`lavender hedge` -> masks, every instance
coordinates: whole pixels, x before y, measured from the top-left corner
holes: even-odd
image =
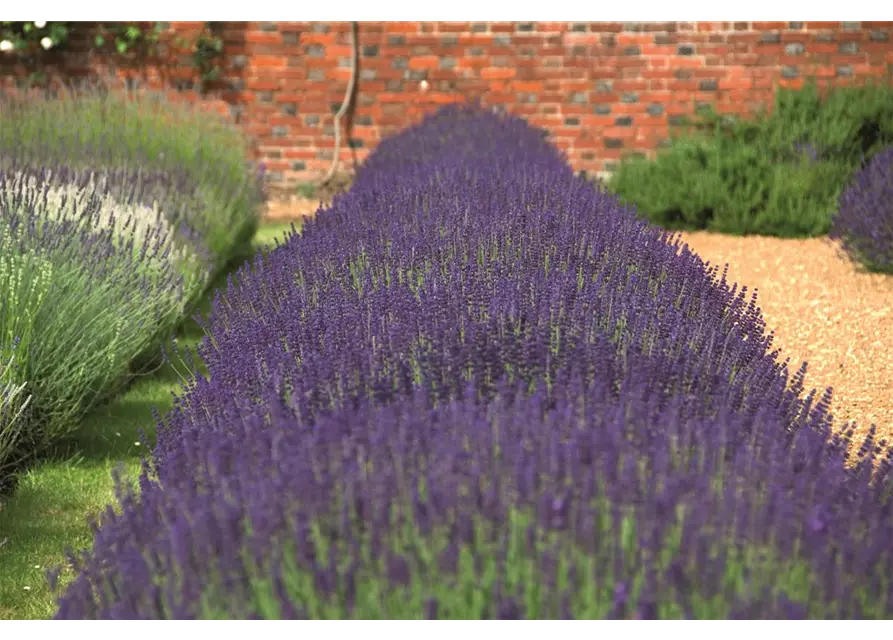
[[[874,155],[863,168],[858,171],[840,197],[839,209],[834,218],[830,237],[840,240],[843,249],[850,257],[872,271],[893,274],[893,146]]]
[[[186,384],[172,412],[159,422],[158,444],[143,474],[139,495],[120,490],[121,514],[110,509],[96,526],[93,551],[71,559],[79,575],[60,598],[59,618],[254,617],[887,617],[893,610],[891,456],[870,435],[857,461],[846,467],[852,432],[832,437],[828,393],[799,400],[805,369],[792,378],[777,359],[755,300],[664,232],[637,221],[633,212],[572,174],[560,154],[520,120],[453,106],[381,144],[361,169],[351,190],[269,255],[258,256],[215,300],[199,353],[210,373]]]

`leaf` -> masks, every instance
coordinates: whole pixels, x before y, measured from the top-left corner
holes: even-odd
[[[101,47],[104,45],[105,41],[104,37],[100,35],[96,35],[94,41],[96,45],[96,46]]]
[[[118,53],[122,54],[126,52],[128,48],[128,43],[122,39],[116,39],[116,48]]]

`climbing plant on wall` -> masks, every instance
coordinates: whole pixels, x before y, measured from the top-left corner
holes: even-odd
[[[94,50],[120,54],[147,54],[152,52],[152,47],[158,42],[160,34],[168,28],[168,22],[107,22],[91,23],[55,21],[42,21],[22,22],[0,21],[0,54],[14,55],[26,62],[39,62],[42,51],[66,49],[72,35],[79,31],[89,31]],[[216,60],[222,55],[223,42],[220,32],[220,22],[206,22],[195,39],[191,41],[181,38],[177,39],[178,44],[192,50],[193,60],[203,83],[219,78],[220,70]]]

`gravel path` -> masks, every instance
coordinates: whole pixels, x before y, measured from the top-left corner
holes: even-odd
[[[781,349],[781,358],[791,358],[790,370],[794,373],[804,360],[809,364],[806,380],[807,389],[833,387],[834,393],[831,409],[837,421],[856,421],[857,438],[875,422],[880,436],[893,442],[893,276],[861,272],[841,255],[837,245],[827,238],[805,239],[785,239],[758,236],[738,237],[702,232],[684,232],[681,238],[703,259],[719,265],[729,263],[728,280],[757,290],[757,300],[766,320],[768,330],[775,330],[775,348]]]

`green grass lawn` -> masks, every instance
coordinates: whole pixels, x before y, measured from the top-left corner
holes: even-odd
[[[154,421],[150,409],[154,405],[162,415],[172,406],[171,392],[179,389],[180,378],[170,365],[165,365],[158,370],[137,379],[127,392],[109,404],[94,411],[68,441],[51,451],[46,458],[23,475],[17,490],[0,504],[0,619],[48,619],[55,614],[55,602],[45,578],[45,568],[63,564],[65,548],[87,549],[92,539],[87,517],[102,512],[114,499],[113,469],[121,466],[125,477],[133,481],[139,474],[141,454],[154,446]],[[263,225],[255,238],[255,247],[268,246],[289,232],[289,223]],[[202,332],[193,320],[188,320],[178,332],[178,345],[191,348],[201,340]],[[214,289],[200,305],[201,313],[207,313]],[[63,584],[74,576],[67,570],[59,577]],[[140,429],[151,441],[141,442]],[[222,274],[216,284],[225,284],[226,274]]]

